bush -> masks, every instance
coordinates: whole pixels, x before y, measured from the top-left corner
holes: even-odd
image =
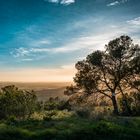
[[[36,97],[33,91],[30,92],[18,89],[18,88],[13,85],[11,86],[7,86],[1,89],[0,96],[0,119],[6,119],[10,117],[8,116],[14,116],[18,119],[21,119],[29,117],[36,109],[37,98]]]
[[[17,121],[15,116],[9,116],[7,119],[7,123],[9,124],[13,124],[17,122],[15,121]]]
[[[63,110],[67,109],[70,110],[70,106],[68,102],[64,100],[60,100],[57,96],[56,98],[49,98],[49,100],[47,100],[44,104],[44,110],[48,110],[46,111],[53,110]]]
[[[45,115],[43,119],[43,120],[47,121],[54,120],[59,120],[69,118],[75,115],[74,114],[73,112],[70,112],[66,110],[61,111],[57,110],[53,110],[51,111],[47,111],[43,112],[45,113]]]
[[[75,110],[77,115],[82,118],[89,118],[90,116],[91,111],[87,108],[79,108]]]
[[[91,119],[97,120],[101,120],[105,118],[108,118],[112,116],[112,111],[111,107],[102,107],[98,106],[96,107],[95,107],[93,111],[91,113]]]
[[[132,92],[128,95],[127,93],[125,96],[125,101],[124,99],[123,97],[119,99],[119,103],[121,111],[121,114],[124,115],[136,115],[134,116],[140,115],[140,93],[136,92]],[[126,99],[128,105],[126,108],[125,102]],[[129,112],[128,110],[129,107]]]

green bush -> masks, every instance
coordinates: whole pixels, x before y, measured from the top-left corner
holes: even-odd
[[[89,109],[85,108],[79,108],[75,110],[77,115],[82,118],[89,118],[90,116],[91,111]]]
[[[61,111],[57,110],[53,110],[51,111],[45,111],[45,115],[43,119],[47,121],[54,120],[59,120],[67,118],[74,116],[74,113],[72,112],[70,112],[66,110]]]
[[[140,115],[140,93],[138,92],[132,92],[128,95],[127,93],[125,96],[125,100],[124,99],[122,96],[119,100],[119,103],[121,111],[121,114],[124,115],[132,115],[136,116]],[[127,106],[127,108],[126,107],[125,102],[126,99],[128,105]],[[128,109],[127,109],[128,107],[129,108],[129,112],[128,113]]]
[[[18,88],[13,85],[11,86],[7,86],[1,89],[0,96],[0,119],[6,119],[10,117],[8,116],[14,116],[18,119],[21,119],[29,117],[36,109],[37,98],[36,97],[33,91],[30,92],[18,89]]]
[[[68,102],[64,100],[60,100],[57,96],[56,98],[49,98],[49,100],[47,100],[44,104],[44,110],[48,110],[46,111],[53,110],[63,110],[67,109],[70,110],[70,106]]]

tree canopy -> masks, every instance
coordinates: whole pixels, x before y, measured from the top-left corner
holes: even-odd
[[[130,113],[130,109],[127,102],[126,97],[126,93],[130,93],[130,91],[135,90],[139,92],[140,90],[140,47],[138,44],[134,44],[132,39],[128,36],[124,35],[111,41],[106,45],[105,46],[105,50],[99,50],[95,51],[87,56],[86,59],[81,61],[77,62],[75,66],[77,70],[77,72],[74,78],[75,86],[74,86],[76,90],[78,89],[83,91],[83,94],[89,95],[94,94],[100,94],[110,99],[114,108],[114,112],[115,114],[119,114],[118,106],[117,101],[117,96],[120,95],[123,97],[127,111]],[[73,87],[71,88],[67,88],[66,92],[64,93],[70,93],[68,89],[74,89]],[[74,92],[71,93],[75,93],[74,90],[70,90]]]

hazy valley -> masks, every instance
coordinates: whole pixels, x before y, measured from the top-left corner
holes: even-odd
[[[67,85],[68,86],[72,83],[68,82],[62,83],[64,82],[56,83],[48,83],[50,82],[42,83],[44,82],[40,83],[22,83],[18,82],[20,83],[12,82],[0,82],[0,88],[11,85],[15,85],[17,87],[21,89],[28,90],[34,90],[38,98],[38,100],[40,100],[44,101],[50,98],[51,97],[61,97],[59,98],[64,99],[68,97],[64,95],[64,91]]]

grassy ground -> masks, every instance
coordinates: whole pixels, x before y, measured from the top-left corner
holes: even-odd
[[[140,118],[114,118],[99,120],[89,120],[76,117],[69,117],[71,118],[66,118],[47,121],[35,120],[8,122],[4,121],[0,123],[0,140],[79,140],[109,140],[139,140],[140,136]]]

